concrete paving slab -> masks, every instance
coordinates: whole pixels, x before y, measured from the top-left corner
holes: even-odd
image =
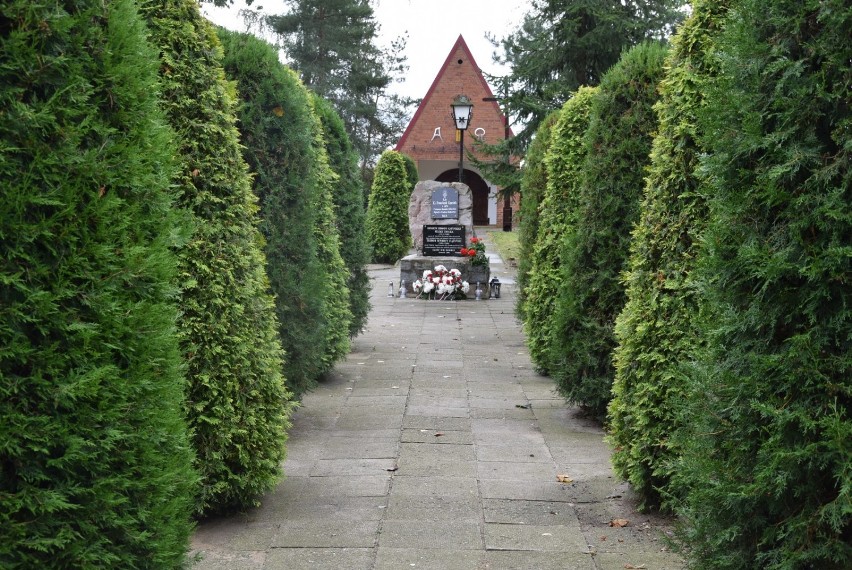
[[[374,570],[398,570],[403,569],[426,570],[475,570],[485,567],[485,553],[474,550],[445,550],[402,548],[393,548],[379,547]]]
[[[449,431],[430,429],[407,429],[403,428],[401,439],[401,443],[420,443],[442,445],[456,444],[473,445],[473,435],[468,431]]]
[[[579,519],[573,506],[567,503],[542,501],[495,499],[482,499],[484,520],[488,523],[516,524],[577,526],[579,528]]]
[[[402,423],[404,428],[437,430],[440,431],[470,431],[471,427],[470,418],[443,417],[433,416],[420,416],[406,413]]]
[[[385,515],[388,522],[396,520],[413,520],[417,521],[426,520],[430,521],[451,520],[478,523],[483,513],[477,495],[438,496],[422,495],[415,496],[392,493]]]
[[[523,550],[580,553],[590,551],[579,528],[579,523],[575,526],[546,525],[528,525],[485,523],[485,541],[487,550]]]
[[[533,463],[545,463],[551,466],[554,462],[546,445],[541,444],[537,445],[476,445],[476,458],[480,461],[488,462],[497,461],[522,462]]]
[[[477,464],[477,475],[480,481],[484,481],[497,479],[508,480],[533,481],[555,481],[558,469],[553,465],[548,463],[514,462],[500,461],[489,462],[480,460]]]
[[[597,570],[593,558],[588,554],[564,552],[499,551],[488,551],[485,556],[486,570]]]
[[[373,567],[374,551],[369,548],[274,548],[269,550],[263,570],[369,570]]]
[[[463,477],[444,477],[438,476],[430,477],[416,476],[395,476],[393,482],[392,495],[449,497],[466,496],[479,496],[478,483],[475,479]]]
[[[316,459],[343,459],[352,458],[375,459],[392,459],[398,457],[399,447],[399,438],[382,438],[368,439],[340,436],[327,438],[320,452],[320,456]]]
[[[305,548],[371,548],[375,546],[376,538],[381,521],[360,521],[358,525],[353,525],[351,521],[336,519],[300,519],[282,521],[279,526],[271,544],[275,548],[285,547],[290,548],[296,547]]]
[[[440,520],[436,521],[422,520],[418,521],[402,520],[388,520],[382,525],[379,541],[379,548],[409,548],[416,543],[420,549],[457,550],[484,550],[480,527],[478,522]]]
[[[683,570],[685,566],[682,560],[679,556],[669,553],[651,553],[644,552],[640,553],[599,553],[594,557],[597,564],[597,568],[601,570],[622,570],[625,568],[642,568],[650,570]]]

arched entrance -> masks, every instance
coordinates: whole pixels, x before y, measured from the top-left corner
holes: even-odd
[[[472,214],[474,225],[489,225],[490,221],[488,217],[488,203],[489,189],[488,185],[480,175],[473,171],[465,169],[463,172],[464,183],[468,185],[471,190],[473,203]],[[439,182],[458,182],[458,169],[444,171],[435,180]]]

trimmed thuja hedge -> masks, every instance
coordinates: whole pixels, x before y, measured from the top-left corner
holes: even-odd
[[[629,269],[625,274],[627,302],[616,323],[616,336],[619,343],[614,356],[616,372],[609,412],[610,442],[614,445],[613,465],[618,474],[628,480],[641,497],[643,507],[660,506],[663,496],[673,492],[669,484],[679,450],[673,447],[672,433],[680,428],[674,407],[685,398],[688,387],[682,365],[694,359],[699,339],[696,318],[700,296],[690,281],[707,215],[706,195],[700,187],[695,171],[699,156],[707,150],[697,141],[696,114],[703,104],[707,84],[716,74],[712,46],[727,11],[727,2],[716,0],[699,0],[693,3],[693,12],[674,38],[666,66],[667,74],[660,87],[661,100],[657,107],[660,125],[654,141],[641,215],[631,243]]]
[[[844,1],[743,0],[735,4],[717,44],[722,66],[721,80],[715,83],[699,122],[709,154],[700,171],[710,187],[710,219],[695,278],[702,297],[702,331],[707,344],[690,379],[690,403],[683,412],[680,442],[686,448],[674,479],[687,493],[677,510],[684,518],[692,568],[726,569],[844,569],[852,567],[852,343],[852,135],[852,112],[849,105],[852,13]]]
[[[551,143],[552,129],[560,115],[560,111],[554,111],[543,120],[525,154],[520,193],[522,197],[518,217],[518,236],[520,251],[517,273],[518,292],[515,310],[521,321],[526,320],[526,300],[532,254],[538,234],[541,201],[544,195],[547,184],[547,170],[545,162],[545,155]]]
[[[149,23],[151,41],[159,51],[165,110],[179,138],[179,171],[175,181],[179,188],[178,207],[194,221],[194,233],[179,251],[180,339],[187,366],[189,385],[186,408],[202,480],[198,496],[198,512],[204,514],[252,505],[280,479],[290,407],[282,375],[283,358],[273,300],[269,291],[262,237],[257,228],[257,207],[236,127],[234,87],[224,79],[221,47],[211,24],[201,17],[196,0],[143,0],[140,6]]]
[[[188,545],[196,481],[182,407],[184,382],[175,327],[175,259],[170,249],[185,231],[172,211],[173,138],[157,105],[157,54],[146,44],[144,25],[131,1],[81,0],[64,6],[19,0],[3,2],[0,12],[3,30],[0,54],[0,157],[0,453],[0,566],[6,569],[63,568],[181,568]]]
[[[526,295],[525,328],[530,355],[537,368],[545,373],[551,373],[559,356],[558,347],[554,346],[552,338],[554,327],[553,318],[562,281],[561,277],[563,242],[572,227],[576,226],[581,172],[585,162],[586,150],[584,143],[584,136],[589,126],[591,108],[598,88],[582,87],[564,104],[551,135],[551,140],[544,161],[547,172],[547,184],[540,206],[538,235],[531,253],[531,265]]]
[[[323,133],[323,138],[331,169],[337,176],[332,192],[335,208],[335,215],[340,241],[340,252],[348,269],[347,289],[349,290],[349,305],[352,318],[349,329],[350,336],[356,336],[365,325],[370,307],[369,300],[370,285],[366,267],[370,260],[370,250],[366,232],[366,209],[363,201],[364,191],[364,184],[358,168],[359,156],[353,147],[342,120],[329,102],[313,94],[314,108],[321,122]]]
[[[382,263],[394,263],[406,254],[411,246],[411,239],[408,221],[408,206],[412,190],[409,186],[409,178],[402,155],[398,152],[389,150],[382,154],[375,169],[374,179],[369,199],[367,218],[367,232],[372,247],[374,261]]]
[[[568,228],[562,255],[562,285],[553,320],[553,374],[562,392],[568,399],[585,407],[596,416],[604,417],[609,400],[613,377],[612,352],[615,347],[614,322],[625,301],[624,285],[619,281],[627,259],[631,230],[638,218],[645,166],[648,162],[652,135],[657,126],[653,106],[657,99],[657,86],[662,76],[666,47],[657,43],[645,43],[632,48],[603,77],[593,104],[589,129],[586,135],[586,157],[577,199],[579,204],[576,225]]]
[[[224,46],[224,64],[227,75],[236,81],[241,101],[239,119],[245,158],[254,172],[254,190],[260,200],[261,228],[265,238],[268,273],[275,298],[280,338],[287,355],[284,369],[288,385],[297,396],[310,389],[333,362],[348,351],[349,313],[340,313],[338,305],[347,302],[348,296],[336,248],[339,244],[334,213],[326,210],[327,180],[332,176],[319,140],[320,124],[312,109],[311,97],[294,72],[279,62],[276,51],[270,44],[253,36],[219,29],[219,34]]]

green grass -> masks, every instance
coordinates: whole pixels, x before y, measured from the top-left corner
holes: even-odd
[[[500,230],[488,230],[487,233],[489,240],[494,246],[494,247],[507,266],[517,267],[520,257],[519,232],[507,232]]]

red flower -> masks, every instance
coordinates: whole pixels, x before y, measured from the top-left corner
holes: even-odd
[[[479,242],[480,240],[480,239],[476,237],[472,237],[470,242],[474,244]]]
[[[474,255],[475,257],[477,253],[475,249],[469,249],[467,255],[473,257]]]
[[[467,256],[468,254],[468,250],[467,248],[463,248],[460,250],[460,254],[463,256]]]

